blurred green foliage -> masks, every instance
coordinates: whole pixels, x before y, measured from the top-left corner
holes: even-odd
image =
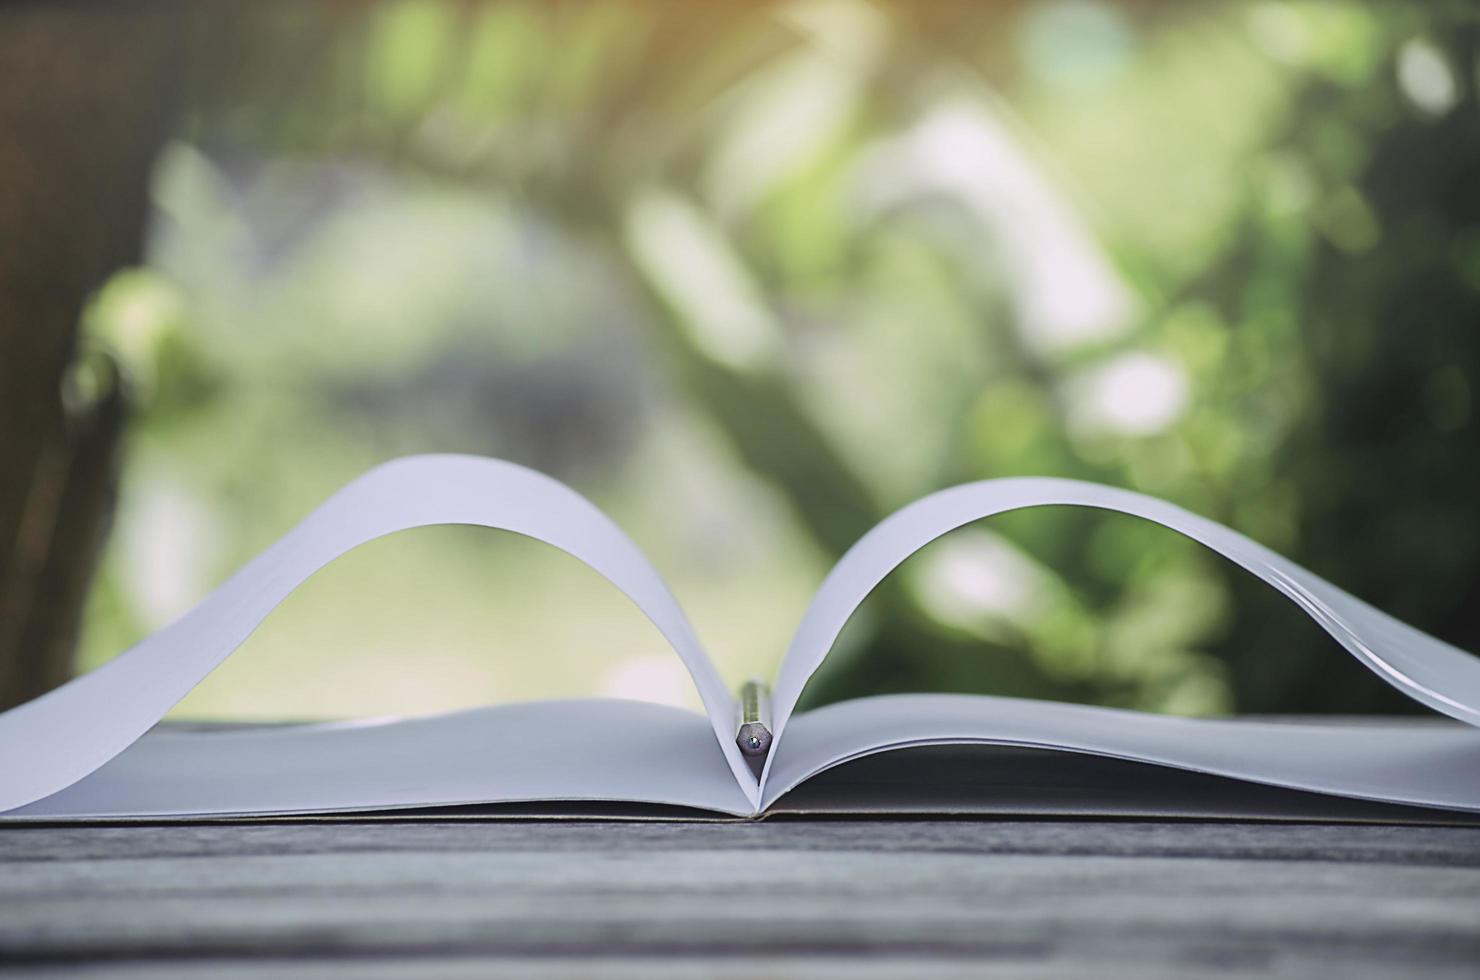
[[[118,275],[90,307],[89,334],[121,355],[142,398],[119,530],[89,614],[84,662],[96,662],[161,624],[361,468],[397,453],[453,449],[501,455],[548,470],[597,499],[655,556],[729,675],[770,674],[813,584],[849,544],[892,509],[943,485],[1000,475],[1051,474],[1099,480],[1162,496],[1239,529],[1387,610],[1468,649],[1480,649],[1475,387],[1480,375],[1480,120],[1475,74],[1480,21],[1462,7],[1322,3],[1116,4],[1071,0],[1003,5],[476,3],[404,0],[371,5],[253,5],[192,24],[185,123],[158,167],[149,265]],[[1284,602],[1187,540],[1127,518],[1048,508],[1009,516],[952,534],[907,563],[859,612],[808,699],[933,688],[1056,697],[1174,712],[1403,710],[1405,705]],[[424,710],[550,694],[610,693],[693,700],[652,631],[580,567],[522,543],[437,530],[380,542],[336,564],[290,601],[186,710],[255,715]]]

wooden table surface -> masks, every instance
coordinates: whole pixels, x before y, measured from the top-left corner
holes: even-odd
[[[455,977],[488,975],[661,977],[798,975],[855,978],[993,975],[1011,977],[1480,977],[1480,827],[1038,820],[802,820],[747,823],[384,819],[231,824],[0,827],[0,961],[13,976],[282,976]]]

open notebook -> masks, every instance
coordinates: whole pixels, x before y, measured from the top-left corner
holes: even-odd
[[[678,812],[747,817],[779,812],[1082,812],[1359,817],[1382,805],[1480,814],[1480,659],[1397,621],[1235,532],[1159,500],[1113,488],[1045,477],[993,480],[943,490],[898,511],[863,537],[828,574],[797,630],[768,695],[750,690],[743,706],[721,679],[675,599],[639,549],[588,501],[555,480],[511,463],[475,457],[439,455],[396,459],[349,484],[180,619],[107,664],[0,716],[0,820],[68,820],[307,814],[472,807],[511,814],[593,812],[634,815]],[[1057,703],[952,694],[877,696],[796,714],[798,697],[856,607],[889,572],[925,544],[958,526],[1005,511],[1048,505],[1087,506],[1137,515],[1187,535],[1247,569],[1287,596],[1379,677],[1416,700],[1462,723],[1322,724],[1177,718]],[[693,679],[706,713],[622,700],[566,700],[495,706],[429,718],[198,732],[155,727],[169,709],[228,656],[289,593],[322,566],[360,544],[399,530],[434,524],[484,525],[542,540],[584,561],[629,596],[667,638]],[[850,783],[827,771],[882,753],[909,763]]]

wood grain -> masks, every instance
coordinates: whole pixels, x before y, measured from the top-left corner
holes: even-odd
[[[230,976],[315,976],[345,969],[369,976],[555,975],[650,976],[978,976],[985,964],[1005,976],[1480,977],[1480,828],[1058,821],[775,821],[759,823],[418,822],[388,821],[0,829],[0,955],[17,975]]]

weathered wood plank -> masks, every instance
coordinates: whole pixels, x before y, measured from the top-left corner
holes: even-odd
[[[225,975],[318,975],[345,967],[367,976],[483,975],[493,965],[517,975],[718,975],[943,976],[971,974],[987,964],[1008,976],[1101,976],[1119,971],[1144,976],[1480,976],[1480,832],[1478,828],[1078,822],[868,821],[714,824],[387,822],[0,829],[0,955],[23,974],[183,975],[209,968]]]
[[[1271,823],[1048,820],[803,820],[740,822],[483,821],[428,821],[387,818],[374,820],[270,820],[258,822],[115,826],[0,827],[0,863],[48,860],[337,853],[505,851],[680,850],[704,849],[809,851],[830,850],[1235,858],[1251,860],[1305,860],[1480,867],[1480,827],[1293,824]]]

